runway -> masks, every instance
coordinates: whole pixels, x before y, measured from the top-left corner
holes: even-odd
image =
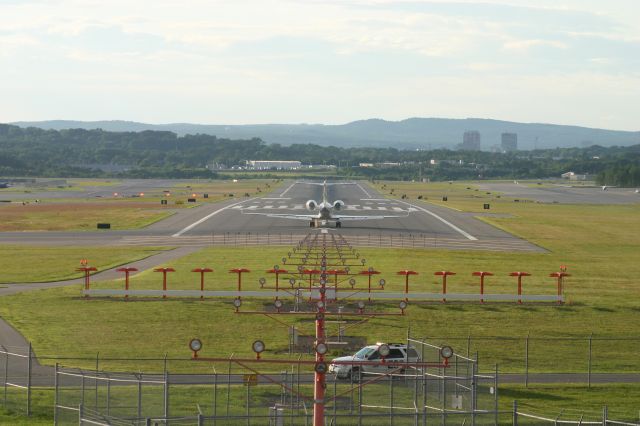
[[[501,193],[505,196],[522,199],[526,199],[544,203],[575,204],[628,204],[640,202],[640,193],[636,193],[634,188],[608,188],[604,192],[601,187],[584,187],[565,185],[560,185],[533,187],[526,184],[506,183],[482,183],[477,185],[481,190],[492,191]]]
[[[215,204],[204,204],[195,208],[178,211],[175,215],[141,230],[86,232],[13,232],[0,234],[0,243],[10,244],[17,243],[76,246],[81,245],[198,246],[206,246],[224,244],[278,244],[278,234],[287,241],[301,238],[309,232],[338,232],[363,246],[416,247],[511,251],[545,251],[539,247],[485,223],[466,213],[429,204],[385,198],[364,182],[356,182],[346,185],[332,185],[328,187],[327,196],[330,203],[341,199],[346,206],[338,215],[377,216],[398,216],[390,218],[372,220],[344,221],[341,229],[317,229],[309,227],[309,221],[278,218],[255,214],[268,213],[300,215],[317,213],[306,210],[305,203],[309,200],[322,201],[322,187],[298,182],[286,182],[283,186],[263,197],[235,199]],[[268,239],[257,241],[259,235],[266,235]]]

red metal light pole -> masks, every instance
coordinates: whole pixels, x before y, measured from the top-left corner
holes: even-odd
[[[85,291],[90,289],[90,273],[93,272],[97,271],[97,268],[93,267],[86,266],[87,264],[86,259],[81,262],[82,265],[86,265],[75,269],[78,271],[84,272],[84,287]],[[89,295],[85,295],[86,298]]]
[[[203,292],[204,290],[204,274],[206,273],[213,272],[213,269],[209,268],[197,268],[192,270],[192,272],[195,272],[200,273],[201,277],[200,282],[200,291]],[[202,300],[204,299],[204,295],[202,293],[200,299]]]
[[[334,282],[334,286],[337,296],[338,286],[338,275],[341,275],[346,274],[346,271],[342,270],[334,269],[335,270],[330,270],[326,271],[327,274],[334,275],[335,279]]]
[[[456,273],[449,271],[439,271],[434,273],[434,275],[438,276],[442,276],[442,291],[443,297],[441,302],[446,303],[447,283],[447,276],[451,275],[455,275]]]
[[[314,369],[314,403],[313,426],[324,426],[324,413],[325,403],[326,373],[327,367],[324,361],[324,354],[316,350],[315,359],[316,363]],[[316,316],[316,349],[320,343],[326,346],[325,339],[325,335],[324,331],[325,327],[324,318],[326,310],[326,280],[327,276],[326,272],[322,272],[320,283],[320,300],[317,306],[318,310]],[[325,255],[322,259],[325,260]]]
[[[371,302],[371,296],[370,298],[371,292],[371,283],[372,275],[380,274],[380,272],[379,271],[375,271],[373,268],[369,268],[369,270],[363,271],[360,272],[360,275],[367,275],[368,277],[368,294],[369,296],[368,301]]]
[[[480,299],[480,303],[484,303],[483,295],[484,293],[484,277],[487,276],[493,276],[494,274],[490,272],[478,271],[472,273],[472,276],[479,276],[480,278],[480,293],[481,297]]]
[[[163,268],[157,268],[153,270],[156,272],[162,272],[163,274],[163,298],[166,299],[167,281],[167,273],[170,272],[175,272],[175,269],[174,269],[170,267],[165,267]]]
[[[519,272],[513,272],[508,275],[518,277],[518,304],[522,304],[522,298],[521,300],[522,290],[522,277],[525,276],[530,276],[531,274],[526,272],[522,272],[518,271]]]
[[[273,267],[275,268],[265,271],[268,273],[274,273],[276,276],[276,282],[275,289],[277,293],[279,290],[279,275],[282,273],[288,273],[288,271],[286,270],[281,269],[277,268]],[[278,300],[278,297],[276,296],[275,300]]]
[[[125,290],[129,291],[129,276],[130,272],[137,272],[138,270],[137,268],[129,267],[123,267],[125,268],[121,268],[117,269],[117,272],[124,272],[125,274]],[[126,294],[124,298],[128,298],[128,294]]]
[[[563,271],[559,272],[556,272],[549,275],[550,277],[554,277],[557,278],[557,291],[558,299],[557,303],[562,305],[561,295],[562,297],[563,287],[563,278],[571,275]]]
[[[418,275],[418,272],[410,270],[404,270],[396,272],[399,275],[404,275],[405,277],[405,294],[408,295],[409,289],[409,276],[412,275]],[[408,302],[408,297],[406,297],[404,302]]]
[[[246,273],[250,272],[250,270],[245,268],[236,268],[229,270],[229,273],[237,273],[238,275],[238,279],[237,283],[238,287],[238,291],[241,291],[241,279],[242,273]],[[238,296],[238,300],[239,299],[242,297]]]

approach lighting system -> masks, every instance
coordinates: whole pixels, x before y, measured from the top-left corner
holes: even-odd
[[[383,358],[387,357],[390,353],[390,349],[388,345],[386,344],[381,344],[378,349],[380,356]]]
[[[200,339],[194,338],[189,343],[189,348],[192,350],[193,354],[193,358],[197,358],[198,357],[197,353],[201,350],[202,346],[202,341],[201,343]]]
[[[320,300],[320,301],[317,302],[317,308],[319,309],[323,309],[325,305],[324,306],[324,302]]]
[[[406,301],[402,300],[399,304],[400,309],[403,311],[407,308],[408,305]]]
[[[386,280],[384,279],[380,279],[379,281],[379,285],[382,287],[384,287],[386,283]]]
[[[287,258],[285,257],[284,256],[281,260],[283,264],[286,264]]]
[[[263,277],[259,279],[259,283],[262,288],[266,283],[266,279]]]
[[[349,284],[352,286],[350,287],[354,287],[356,283],[356,280],[353,278],[352,277],[349,281]]]
[[[363,266],[366,264],[366,259],[361,259],[361,262]]]
[[[290,278],[289,280],[289,284],[293,287],[295,286],[296,280],[294,278]]]
[[[252,349],[256,354],[257,359],[261,358],[260,357],[260,354],[265,350],[265,346],[264,342],[260,340],[255,340],[252,345]]]
[[[274,271],[278,271],[279,270],[279,266],[278,265],[274,265],[273,268]]]
[[[283,306],[283,302],[282,301],[278,299],[279,300],[275,300],[274,304],[275,308],[279,311],[282,307]]]
[[[440,353],[441,357],[447,360],[453,356],[453,349],[449,346],[444,346],[440,349]]]
[[[315,349],[318,354],[323,355],[327,353],[328,351],[328,346],[324,343],[318,343]]]
[[[358,301],[357,306],[360,311],[364,310],[365,306],[365,303],[362,301]]]

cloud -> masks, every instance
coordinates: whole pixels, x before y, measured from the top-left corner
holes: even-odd
[[[515,40],[507,42],[503,45],[504,49],[512,51],[526,51],[532,48],[537,47],[550,47],[558,49],[566,49],[569,47],[566,43],[558,41],[550,40],[532,39],[527,40]]]

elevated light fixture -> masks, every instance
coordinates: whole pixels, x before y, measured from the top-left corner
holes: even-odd
[[[236,309],[236,311],[241,307],[242,303],[242,302],[240,298],[235,298],[233,302],[233,304]]]
[[[259,283],[261,287],[265,287],[264,286],[266,283],[266,279],[263,277],[259,279]]]
[[[279,300],[275,300],[274,304],[275,308],[279,311],[282,307],[283,306],[283,302],[282,301],[278,299]]]
[[[353,278],[352,277],[349,281],[349,284],[352,286],[350,287],[354,287],[356,283],[356,280]]]
[[[386,358],[390,353],[390,349],[388,345],[386,344],[382,344],[378,347],[378,351],[380,355],[382,358]]]
[[[290,285],[293,287],[295,286],[296,280],[294,278],[290,278],[289,281]]]
[[[256,354],[256,358],[260,360],[260,354],[265,350],[265,346],[264,342],[260,340],[255,340],[252,345],[252,349]]]
[[[328,346],[324,343],[318,343],[315,349],[318,354],[323,355],[327,353],[328,351]]]
[[[454,353],[453,349],[449,346],[444,346],[440,349],[440,353],[441,357],[447,360],[452,357]]]
[[[192,350],[193,354],[193,358],[197,358],[198,356],[198,351],[200,351],[202,347],[202,343],[200,339],[194,338],[189,343],[189,348]]]
[[[386,280],[384,279],[380,279],[379,281],[379,285],[382,287],[384,287],[386,283]]]
[[[314,368],[315,372],[320,373],[318,374],[323,374],[327,372],[328,368],[327,364],[323,362],[318,362],[320,363],[316,363]]]

